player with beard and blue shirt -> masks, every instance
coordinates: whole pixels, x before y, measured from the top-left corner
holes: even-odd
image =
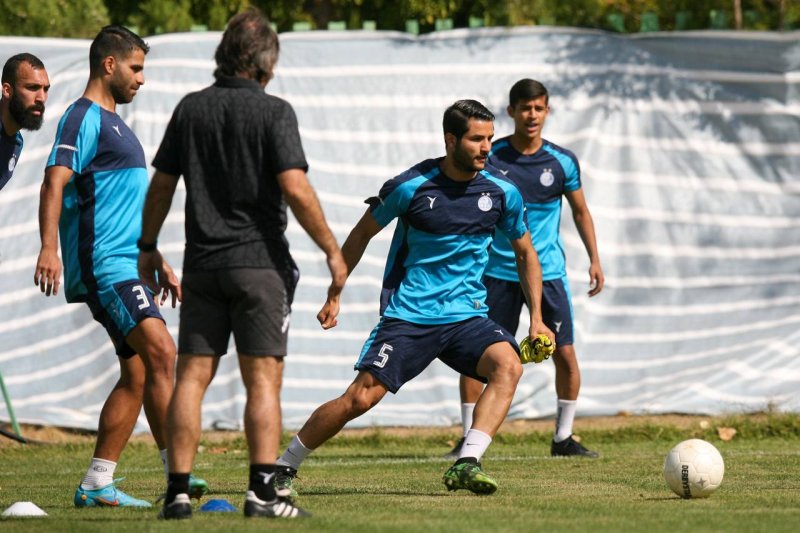
[[[42,244],[33,279],[46,296],[58,294],[62,264],[58,257],[59,235],[64,267],[65,295],[68,302],[85,302],[98,322],[107,330],[117,352],[121,375],[102,408],[93,458],[73,498],[75,507],[150,507],[150,502],[131,497],[118,488],[112,475],[143,407],[167,474],[166,413],[173,387],[176,350],[153,294],[138,277],[138,255],[137,240],[141,232],[142,211],[149,180],[142,145],[115,110],[117,105],[131,102],[144,81],[144,58],[150,47],[137,35],[121,26],[105,26],[91,43],[89,54],[90,76],[84,93],[62,116],[46,169],[40,197],[39,219]],[[171,293],[173,307],[180,296],[180,285],[169,264],[159,272],[162,305]],[[207,492],[206,483],[201,480],[198,491]]]
[[[443,480],[448,490],[466,489],[478,494],[492,494],[498,483],[481,470],[480,460],[507,413],[522,372],[518,347],[512,335],[487,317],[486,292],[480,280],[488,258],[488,248],[496,229],[507,236],[515,253],[523,288],[531,308],[531,336],[541,333],[553,335],[542,323],[540,311],[540,266],[527,229],[522,198],[514,186],[484,169],[494,130],[492,113],[475,100],[460,100],[445,111],[443,123],[446,157],[424,161],[385,183],[377,197],[368,199],[369,208],[349,235],[341,250],[351,274],[372,238],[396,217],[397,225],[387,261],[381,297],[381,319],[366,342],[355,366],[358,375],[342,396],[319,407],[306,422],[277,463],[286,466],[277,483],[287,496],[292,490],[292,478],[307,455],[340,431],[346,423],[373,408],[389,392],[396,393],[402,385],[420,374],[436,357],[456,371],[488,383],[477,402],[474,419],[460,457],[445,473]],[[317,317],[324,329],[336,326],[342,287],[330,287],[327,300]]]
[[[2,70],[2,95],[0,99],[0,190],[4,187],[11,178],[23,148],[23,138],[20,129],[37,130],[41,127],[44,117],[45,105],[50,87],[49,79],[43,63],[39,58],[29,53],[22,53],[9,57]]]
[[[574,221],[590,259],[589,278],[590,284],[589,297],[595,296],[603,289],[604,278],[597,249],[594,225],[581,186],[580,167],[574,153],[542,138],[542,130],[549,111],[549,96],[545,87],[537,81],[523,78],[510,89],[508,113],[514,120],[515,128],[514,134],[494,142],[488,162],[508,180],[516,185],[523,196],[533,243],[541,261],[543,282],[542,312],[546,325],[556,333],[555,365],[557,401],[556,429],[551,446],[551,456],[599,457],[596,452],[588,450],[571,436],[580,384],[580,373],[574,348],[572,304],[566,273],[565,254],[559,232],[561,216],[562,197],[566,197],[570,205]],[[498,233],[493,242],[484,280],[488,293],[489,317],[511,332],[516,332],[524,299],[514,265],[514,255],[507,239]],[[473,408],[482,388],[481,382],[462,376],[460,385],[464,431],[470,426]],[[457,454],[463,443],[463,438],[448,455]]]

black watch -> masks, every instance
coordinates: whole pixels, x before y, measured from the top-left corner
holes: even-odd
[[[147,252],[151,252],[156,250],[157,246],[157,241],[150,243],[144,242],[141,238],[137,240],[137,247],[140,251]]]

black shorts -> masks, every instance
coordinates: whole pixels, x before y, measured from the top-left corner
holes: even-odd
[[[296,271],[284,274],[274,269],[234,268],[208,271],[195,271],[185,272],[182,280],[183,297],[180,312],[178,352],[185,355],[224,355],[227,351],[231,333],[233,332],[237,353],[247,355],[284,357],[287,352],[287,342],[292,300],[298,277]]]
[[[558,279],[543,281],[542,306],[543,323],[555,333],[557,346],[574,344],[573,323],[573,317],[570,291],[566,277]],[[483,282],[487,290],[486,304],[489,308],[488,317],[511,332],[516,334],[519,324],[519,319],[522,308],[526,304],[524,296],[519,283],[485,276]]]
[[[436,357],[461,374],[486,382],[486,378],[476,375],[476,365],[488,346],[498,342],[508,342],[519,354],[519,349],[513,335],[486,317],[476,317],[456,323],[436,325],[422,325],[391,318],[383,318],[373,330],[363,349],[354,369],[369,371],[393,393],[397,392],[401,386],[421,373]]]

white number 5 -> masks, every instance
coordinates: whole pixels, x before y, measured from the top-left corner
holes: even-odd
[[[393,351],[393,347],[387,344],[383,344],[383,345],[378,355],[382,358],[380,361],[377,360],[372,363],[379,368],[383,368],[387,362],[389,358],[389,352]]]

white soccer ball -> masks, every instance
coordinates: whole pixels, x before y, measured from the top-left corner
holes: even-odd
[[[678,444],[667,454],[664,466],[664,477],[670,489],[682,498],[704,498],[710,496],[721,484],[724,474],[724,461],[718,450],[710,443],[700,439],[689,439]]]

